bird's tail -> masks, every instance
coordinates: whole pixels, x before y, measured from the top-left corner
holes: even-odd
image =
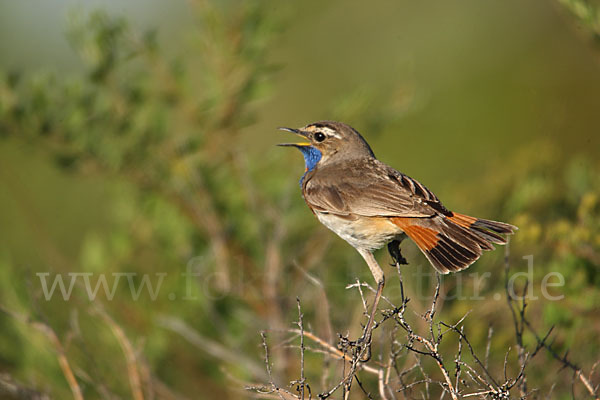
[[[512,225],[500,222],[476,218],[452,212],[448,217],[439,215],[431,218],[394,218],[393,221],[412,239],[438,272],[445,274],[465,269],[478,259],[484,250],[494,250],[494,244],[506,244],[506,235],[511,234],[519,228]]]

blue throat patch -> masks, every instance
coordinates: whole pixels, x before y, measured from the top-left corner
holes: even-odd
[[[321,159],[322,158],[322,154],[319,150],[314,147],[310,146],[300,146],[296,148],[298,148],[302,153],[304,157],[306,170],[300,180],[300,187],[302,187],[303,181],[307,173],[313,170]]]

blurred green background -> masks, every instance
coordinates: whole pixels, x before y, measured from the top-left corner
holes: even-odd
[[[572,0],[413,2],[308,1],[300,3],[272,1],[16,1],[0,0],[0,278],[0,373],[21,385],[63,399],[73,395],[58,359],[64,355],[85,398],[133,398],[131,367],[136,365],[144,398],[241,398],[246,384],[266,381],[259,331],[292,327],[296,317],[296,296],[302,301],[306,320],[317,334],[326,335],[322,294],[301,271],[306,271],[322,280],[329,300],[334,333],[360,333],[360,296],[343,288],[357,277],[372,282],[360,256],[311,217],[296,184],[303,170],[301,155],[273,145],[290,140],[275,129],[279,126],[299,127],[324,118],[347,121],[366,137],[379,159],[426,184],[452,210],[517,224],[520,229],[511,244],[511,267],[526,272],[524,256],[534,255],[533,287],[539,297],[540,283],[548,272],[557,271],[565,277],[565,286],[550,291],[565,298],[559,301],[530,301],[530,317],[540,331],[556,324],[555,345],[588,372],[600,354],[600,218],[600,20],[597,3]],[[493,274],[481,290],[483,300],[451,299],[458,286],[468,294],[475,278],[465,273],[444,278],[445,301],[439,317],[453,322],[472,309],[466,323],[474,344],[484,347],[489,324],[496,329],[491,356],[498,373],[514,334],[505,303],[493,297],[502,290],[502,249],[486,254],[471,270]],[[155,282],[166,273],[156,300],[145,293],[133,300],[124,278],[111,301],[102,292],[90,302],[82,285],[76,285],[70,300],[44,300],[39,274],[91,273],[94,285],[100,274],[132,272],[138,285],[146,273]],[[571,373],[553,365],[550,373],[543,354],[529,366],[530,385],[557,398],[570,398]],[[284,346],[274,353],[274,374],[284,385],[298,376],[298,353]],[[408,285],[429,268],[413,245],[406,244]],[[318,354],[311,357],[308,378],[318,382],[322,365]],[[414,307],[425,310],[431,292],[417,293],[413,285]],[[388,278],[389,297],[397,295],[397,283]],[[181,276],[189,266],[197,275],[190,281]],[[133,364],[126,362],[127,347],[135,357]],[[377,255],[382,263],[390,261],[384,251]]]

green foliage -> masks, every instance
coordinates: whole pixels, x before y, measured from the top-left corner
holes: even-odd
[[[242,281],[241,271],[228,267],[229,263],[260,264],[262,232],[258,232],[256,216],[248,214],[249,197],[256,194],[245,166],[240,164],[236,142],[240,129],[252,120],[252,103],[266,93],[273,68],[266,60],[265,52],[277,25],[260,1],[237,6],[215,7],[205,2],[196,6],[197,26],[189,45],[188,54],[170,59],[164,56],[153,32],[140,35],[130,30],[125,20],[98,11],[89,15],[74,15],[68,37],[86,65],[85,77],[59,79],[45,72],[28,77],[15,72],[0,75],[0,133],[45,149],[57,166],[69,172],[110,176],[108,218],[104,226],[85,233],[80,242],[80,257],[47,260],[51,277],[70,272],[95,273],[91,280],[93,288],[100,273],[107,274],[109,287],[113,284],[112,273],[126,272],[137,274],[132,280],[138,287],[147,273],[156,281],[156,273],[169,273],[162,283],[160,302],[141,296],[138,301],[112,302],[101,288],[98,295],[119,319],[129,321],[125,329],[134,337],[145,336],[144,355],[153,366],[187,349],[169,344],[164,330],[153,328],[155,316],[162,312],[195,322],[199,331],[212,336],[223,330],[222,340],[238,343],[248,317],[216,320],[214,313],[229,315],[240,311],[239,302],[232,299],[245,294],[232,292],[230,297],[207,304],[206,284],[215,283],[214,294],[241,288],[231,285]],[[61,336],[69,332],[78,338],[68,352],[72,362],[87,373],[79,377],[86,397],[105,397],[104,383],[117,380],[108,391],[127,397],[126,381],[122,380],[123,357],[100,357],[101,354],[121,354],[114,337],[98,319],[87,315],[91,308],[82,286],[76,286],[68,308],[77,315],[69,314],[62,299],[45,302],[36,281],[28,296],[16,303],[3,294],[3,305],[38,311]],[[3,352],[5,365],[13,365],[18,375],[25,377],[33,364],[27,358],[50,345],[39,341],[36,346],[15,346],[16,352]],[[187,260],[210,251],[217,248],[215,256],[204,256],[204,275],[210,275],[217,266],[225,266],[213,281],[203,275],[200,284],[181,280]],[[65,383],[58,372],[41,380],[57,397],[65,397]],[[2,269],[9,276],[3,282],[38,278],[18,275],[16,265]],[[115,297],[131,297],[127,285],[119,285]],[[178,299],[192,295],[195,301],[169,301],[168,293]],[[10,319],[4,316],[1,323],[14,332]],[[22,334],[30,340],[35,334],[21,326]],[[212,361],[199,359],[206,370]],[[181,378],[165,375],[175,383]],[[202,323],[213,319],[218,325]]]
[[[600,8],[597,1],[571,0],[559,0],[559,2],[571,12],[583,26],[587,28],[593,36],[596,41],[600,40]]]

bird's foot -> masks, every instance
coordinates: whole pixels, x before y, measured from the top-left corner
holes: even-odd
[[[402,239],[398,240],[394,240],[388,243],[388,251],[394,262],[391,266],[402,265],[406,265],[408,264],[407,260],[403,257],[401,251],[400,246]]]

